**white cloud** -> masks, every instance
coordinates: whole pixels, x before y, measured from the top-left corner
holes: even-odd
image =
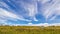
[[[52,0],[37,0],[39,1],[43,2],[41,3],[43,4]]]
[[[50,3],[45,3],[51,0],[37,0],[41,2],[42,2],[42,6],[43,4],[42,9],[43,7],[42,12],[44,13],[42,13],[46,19],[50,18],[51,17],[50,21],[51,20],[54,20],[59,14],[60,16],[60,2],[59,4],[60,0],[52,0],[54,1],[49,4]],[[16,19],[27,21],[32,21],[30,20],[24,19],[24,17],[20,15],[15,14],[11,12],[4,9],[0,8],[0,22],[5,23],[3,22],[7,22],[9,19],[14,20],[18,20]],[[38,12],[37,9],[37,3],[32,2],[34,3],[30,3],[32,4],[22,2],[21,5],[22,3],[22,7],[26,8],[24,9],[30,12],[29,13],[28,15],[32,17],[34,21],[38,21],[35,16]],[[30,24],[31,27],[31,25],[34,26],[40,26],[42,25],[47,26],[51,24],[46,23],[38,24],[34,24],[30,23],[28,25]],[[6,3],[3,4],[1,1],[0,3],[2,5],[5,5],[3,6],[7,8],[10,7],[5,4]],[[56,15],[52,17],[53,14],[54,14]],[[53,4],[53,2],[54,2],[54,3]],[[25,4],[26,4],[26,5],[25,6]]]
[[[7,24],[5,23],[6,21],[6,20],[0,19],[0,24]]]
[[[14,26],[42,26],[46,27],[51,26],[60,26],[60,23],[54,23],[50,24],[46,23],[34,24],[30,23],[26,24],[16,24],[8,23],[4,23],[3,26],[5,25]]]
[[[0,5],[1,7],[5,7],[9,9],[9,6],[5,3],[2,1],[0,1]]]
[[[48,1],[44,0],[46,1],[42,0],[44,1],[45,5],[44,3],[42,7],[43,8],[42,11],[44,13],[42,13],[45,18],[47,19],[51,17],[52,21],[53,20],[59,15],[60,15],[60,2],[59,4],[60,0],[54,0],[49,4],[50,3],[45,3],[46,2]],[[55,16],[52,15],[56,14],[55,15]],[[52,18],[52,16],[53,16],[53,17]]]
[[[5,19],[9,18],[8,19],[12,18],[10,19],[17,19],[26,21],[30,21],[26,19],[23,18],[25,17],[23,17],[19,15],[19,16],[13,13],[8,11],[1,8],[0,9],[0,17],[4,17],[2,18],[8,17]]]
[[[28,23],[30,25],[33,23]]]
[[[34,21],[38,21],[35,16],[38,12],[37,9],[37,3],[35,2],[31,3],[32,4],[28,3],[25,3],[24,8],[24,9],[28,11],[30,13],[28,15],[33,18]]]
[[[5,17],[17,18],[19,19],[19,17],[12,13],[5,10],[1,8],[0,9],[0,15],[7,16]]]
[[[7,21],[11,20],[15,21],[20,20],[27,21],[31,21],[26,19],[25,19],[21,16],[19,16],[15,14],[4,9],[0,8],[0,24],[5,25],[9,25],[9,22]],[[10,25],[12,25],[11,23]]]

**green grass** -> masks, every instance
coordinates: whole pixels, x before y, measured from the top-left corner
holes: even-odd
[[[53,26],[45,27],[33,26],[0,26],[0,34],[60,34],[60,26]]]

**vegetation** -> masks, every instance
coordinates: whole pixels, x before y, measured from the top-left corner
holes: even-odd
[[[60,26],[52,26],[46,27],[40,26],[42,27],[36,26],[0,26],[0,34],[60,34]]]

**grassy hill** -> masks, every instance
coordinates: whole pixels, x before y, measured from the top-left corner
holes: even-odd
[[[0,26],[0,34],[60,34],[60,26],[53,26],[45,27],[41,26],[43,27],[35,26]]]

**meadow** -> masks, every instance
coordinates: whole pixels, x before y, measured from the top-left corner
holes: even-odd
[[[50,26],[46,27],[40,26],[0,26],[0,34],[60,34],[60,26]]]

